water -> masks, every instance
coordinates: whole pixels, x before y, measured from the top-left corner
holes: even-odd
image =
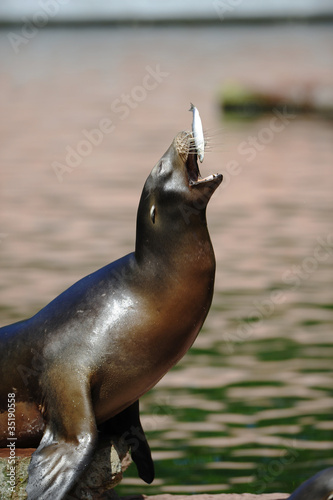
[[[42,30],[15,54],[3,30],[1,49],[1,98],[0,288],[1,325],[30,316],[74,281],[133,249],[136,211],[144,179],[179,130],[190,128],[189,101],[196,103],[206,128],[213,132],[214,149],[206,155],[202,168],[203,175],[220,170],[226,178],[208,206],[208,223],[218,262],[214,302],[204,327],[190,352],[141,402],[143,421],[156,463],[156,481],[149,487],[137,479],[134,466],[128,471],[118,493],[270,492],[291,490],[310,475],[333,464],[332,323],[333,235],[332,221],[333,153],[333,123],[318,117],[288,117],[279,122],[281,130],[272,132],[272,114],[254,121],[229,121],[221,115],[217,104],[221,83],[234,79],[265,85],[289,86],[302,81],[333,83],[331,27],[223,28],[219,29],[146,29]],[[99,126],[102,119],[112,120],[114,128],[73,167],[57,177],[53,162],[65,164],[68,148],[76,150],[87,132]],[[143,87],[146,75],[155,72],[156,87],[148,91]],[[119,111],[125,95],[131,95],[131,105]],[[258,146],[249,152],[251,138],[256,138]]]

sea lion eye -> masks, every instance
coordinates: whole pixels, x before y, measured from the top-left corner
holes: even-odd
[[[160,174],[163,169],[163,161],[161,160],[158,166],[158,174]]]
[[[155,206],[154,204],[151,208],[150,212],[150,216],[153,223],[155,223],[155,217],[156,211]]]

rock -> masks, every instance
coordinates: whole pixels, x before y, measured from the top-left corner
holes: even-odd
[[[291,81],[286,81],[278,84],[263,85],[261,82],[248,84],[237,82],[230,82],[223,85],[220,96],[220,106],[225,114],[244,117],[254,117],[264,113],[268,113],[275,109],[291,113],[299,113],[318,114],[329,118],[333,118],[333,83],[324,83],[313,80],[299,82]]]
[[[66,498],[68,500],[99,500],[118,497],[112,490],[122,479],[124,470],[130,465],[131,461],[128,449],[125,445],[115,440],[111,440],[111,442],[103,442],[99,444],[93,456],[92,462],[82,475],[79,483],[75,485]],[[9,461],[9,449],[0,449],[0,496],[1,500],[25,500],[27,497],[25,490],[27,484],[28,474],[28,468],[31,458],[31,456],[35,449],[16,449],[12,465]]]

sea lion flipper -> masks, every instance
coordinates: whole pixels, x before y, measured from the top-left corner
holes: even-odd
[[[27,488],[28,500],[61,500],[71,488],[79,477],[86,465],[90,462],[97,438],[97,429],[88,390],[82,390],[80,395],[80,386],[73,384],[72,388],[58,398],[56,393],[60,385],[52,390],[52,399],[47,403],[47,418],[48,422],[42,439],[37,449],[33,454],[28,470],[29,475]]]
[[[154,480],[155,474],[154,466],[149,445],[140,420],[139,409],[139,400],[138,400],[128,408],[129,413],[128,416],[131,422],[130,433],[130,439],[132,440],[131,449],[131,455],[133,460],[136,465],[138,471],[139,477],[149,484]]]
[[[145,437],[144,439],[141,438],[137,439],[133,435],[132,439],[136,439],[139,446],[131,448],[131,455],[133,460],[136,465],[138,472],[140,478],[144,481],[149,484],[153,482],[155,475],[154,464],[152,459],[151,452],[149,445]],[[142,427],[141,426],[141,431],[144,435]]]
[[[139,410],[139,402],[138,400],[118,414],[99,426],[99,432],[114,435],[123,440],[130,447],[132,458],[137,468],[139,476],[142,480],[149,484],[154,480],[155,475],[154,466],[149,445],[140,421]]]

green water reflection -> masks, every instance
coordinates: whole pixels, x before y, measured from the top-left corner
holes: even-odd
[[[163,492],[182,493],[216,492],[253,493],[289,492],[309,476],[333,463],[332,454],[332,345],[328,343],[317,343],[313,348],[285,338],[257,340],[237,345],[237,353],[226,358],[220,355],[218,342],[212,349],[193,347],[180,366],[173,370],[161,387],[157,387],[142,399],[143,421],[155,459],[157,481],[148,487],[138,480],[134,465],[127,471],[123,483],[117,490],[120,494],[142,493],[151,495]],[[223,377],[227,365],[232,370],[243,362],[252,368],[245,379],[236,382],[228,381],[229,376]],[[192,367],[198,367],[198,378],[190,380],[185,374]],[[205,380],[210,381],[215,376],[215,387],[206,387]],[[317,323],[311,324],[307,323],[307,327],[315,329]],[[210,334],[205,330],[201,335]]]

